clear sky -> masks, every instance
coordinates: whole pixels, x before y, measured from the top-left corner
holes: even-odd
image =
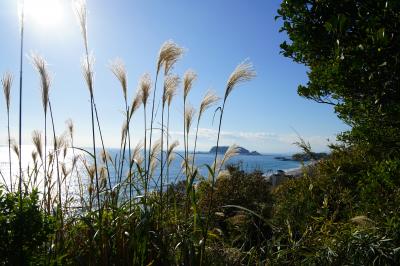
[[[280,0],[205,0],[201,1],[189,0],[88,0],[88,25],[89,47],[96,59],[95,68],[95,98],[99,111],[106,147],[119,147],[123,106],[122,90],[109,69],[109,62],[117,57],[124,59],[128,72],[128,97],[133,98],[139,78],[145,71],[155,76],[155,65],[159,49],[164,41],[171,39],[186,49],[185,55],[177,64],[172,72],[181,75],[189,68],[195,70],[199,77],[189,96],[189,100],[196,108],[208,88],[214,89],[219,95],[223,95],[227,79],[237,64],[247,58],[252,61],[258,76],[252,81],[235,89],[228,100],[223,121],[221,145],[229,145],[235,143],[249,149],[267,153],[292,152],[298,149],[292,144],[296,139],[295,128],[317,151],[326,150],[327,139],[333,141],[336,135],[347,127],[337,118],[331,106],[318,104],[297,96],[297,85],[307,83],[307,69],[280,55],[279,45],[286,37],[284,33],[279,33],[281,21],[274,21]],[[23,119],[23,144],[30,144],[32,131],[36,129],[43,130],[44,125],[38,77],[26,56],[32,51],[36,51],[48,61],[53,80],[50,96],[55,117],[56,131],[60,135],[65,127],[64,121],[71,117],[75,124],[75,140],[77,145],[90,146],[91,142],[90,110],[89,93],[82,78],[80,63],[83,52],[82,38],[72,9],[71,0],[52,0],[61,3],[55,10],[48,4],[49,12],[35,10],[34,4],[26,20],[24,52]],[[11,109],[11,134],[17,139],[18,129],[18,115],[19,27],[16,0],[0,0],[0,72],[11,71],[14,75]],[[200,126],[199,150],[207,150],[215,144],[217,123],[212,123],[213,110],[206,112]],[[182,95],[181,90],[172,106],[171,122],[172,138],[181,140],[183,128],[183,118]],[[143,138],[143,111],[135,113],[132,129],[133,142]],[[0,102],[0,144],[7,144],[6,110],[3,96]],[[46,0],[25,0],[35,4]]]

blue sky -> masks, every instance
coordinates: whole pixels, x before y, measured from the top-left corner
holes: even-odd
[[[177,0],[88,0],[88,21],[89,47],[96,59],[95,68],[95,95],[106,145],[110,147],[119,147],[122,120],[123,98],[119,85],[109,69],[109,62],[117,57],[124,59],[128,72],[128,95],[131,99],[135,93],[139,77],[146,71],[155,76],[155,64],[160,46],[165,41],[171,39],[186,49],[185,55],[177,64],[173,72],[182,76],[188,67],[198,72],[198,79],[189,96],[190,103],[197,107],[207,89],[212,87],[220,96],[224,93],[226,81],[237,64],[247,58],[252,61],[258,76],[252,81],[235,89],[228,100],[222,127],[221,145],[238,144],[252,150],[268,153],[291,152],[298,150],[292,143],[296,140],[295,128],[317,151],[326,150],[327,139],[334,140],[336,134],[347,128],[337,117],[330,106],[318,104],[297,96],[297,85],[307,83],[306,68],[280,55],[279,44],[287,37],[279,31],[281,22],[274,19],[280,1],[274,0],[218,0],[191,1]],[[27,16],[24,55],[36,50],[48,61],[53,80],[50,96],[55,117],[57,134],[61,134],[65,128],[64,121],[71,117],[75,124],[75,141],[78,146],[91,146],[89,93],[82,78],[80,64],[83,48],[80,32],[73,13],[70,0],[59,0],[61,7],[60,14],[46,22],[40,21],[32,15]],[[0,0],[0,35],[2,39],[0,53],[0,72],[11,71],[14,75],[11,110],[11,133],[16,139],[18,131],[18,85],[19,27],[17,13],[17,0]],[[25,56],[23,96],[23,144],[30,144],[32,129],[43,130],[43,113],[41,103],[38,77]],[[207,150],[215,144],[216,123],[212,123],[213,111],[205,114],[200,126],[199,150]],[[182,92],[173,103],[171,121],[172,139],[182,139]],[[132,129],[134,142],[143,138],[143,111],[135,113]],[[5,102],[0,100],[0,144],[7,144]]]

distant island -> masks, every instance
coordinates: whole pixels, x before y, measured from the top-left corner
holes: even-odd
[[[250,151],[242,147],[238,147],[238,153],[241,155],[262,155],[259,152],[255,151]],[[229,147],[230,146],[219,146],[218,149],[217,153],[220,154],[225,154]],[[215,146],[213,146],[208,153],[215,154],[217,147]]]
[[[327,157],[328,154],[323,152],[319,153],[312,152],[311,154],[302,153],[298,153],[294,154],[290,157],[280,156],[274,157],[274,159],[284,161],[308,161],[312,159],[317,160]]]

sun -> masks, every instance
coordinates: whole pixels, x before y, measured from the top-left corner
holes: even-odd
[[[34,23],[38,24],[38,26],[43,27],[51,28],[52,27],[56,27],[61,24],[64,19],[64,12],[63,7],[60,0],[24,0],[24,4],[25,20]]]

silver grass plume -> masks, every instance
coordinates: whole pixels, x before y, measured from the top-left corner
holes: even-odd
[[[164,90],[162,99],[163,101],[163,106],[166,102],[170,103],[170,98],[172,101],[172,98],[176,91],[180,83],[180,79],[178,75],[169,75],[165,77],[164,86]]]
[[[74,125],[72,119],[69,119],[65,122],[67,126],[67,128],[71,138],[73,137],[74,129]]]
[[[185,101],[192,87],[194,82],[197,78],[197,74],[192,70],[188,70],[184,73],[183,82],[183,89],[184,99]]]
[[[175,148],[179,146],[179,142],[178,141],[174,141],[174,142],[170,144],[167,150],[167,161],[169,165],[174,158],[174,156],[173,152],[175,149]]]
[[[152,83],[150,74],[146,73],[140,78],[138,89],[141,93],[141,97],[143,105],[146,105],[149,97]]]
[[[230,176],[230,174],[229,170],[223,170],[219,172],[217,178],[218,179],[222,179],[229,178]]]
[[[7,72],[3,75],[1,82],[3,82],[2,83],[5,100],[6,102],[7,112],[9,112],[10,106],[11,89],[13,80],[13,77],[11,73]]]
[[[156,167],[158,164],[158,155],[160,154],[161,150],[161,141],[159,138],[153,145],[150,152],[150,175],[152,176]]]
[[[168,75],[169,71],[173,68],[174,64],[180,59],[184,52],[184,49],[180,47],[175,43],[171,40],[167,40],[169,41],[164,42],[161,48],[160,48],[157,65],[157,76],[164,65],[164,75]]]
[[[135,97],[133,98],[129,112],[129,119],[131,119],[136,110],[138,110],[140,106],[142,103],[142,95],[141,91],[137,91]]]
[[[124,99],[127,100],[127,73],[126,68],[122,60],[118,58],[116,59],[110,64],[110,68],[112,72],[119,81],[121,85],[123,91]]]
[[[12,149],[19,159],[20,156],[20,153],[18,144],[16,143],[15,139],[10,139],[10,141]]]
[[[87,9],[86,0],[76,0],[73,2],[75,14],[79,24],[81,31],[82,36],[84,40],[84,44],[87,51],[88,44],[87,31]]]
[[[173,97],[176,95],[177,91],[177,86],[175,89],[171,89],[173,88],[167,90],[166,92],[167,104],[169,106],[171,105]]]
[[[196,111],[195,110],[190,104],[186,105],[184,116],[185,122],[185,126],[186,134],[189,134],[189,132],[193,119],[194,116]]]
[[[40,158],[43,159],[42,144],[42,136],[40,131],[36,130],[35,129],[32,133],[32,141]]]
[[[218,102],[220,98],[218,97],[214,91],[210,90],[205,94],[205,95],[202,101],[201,102],[199,110],[199,120],[204,111],[205,111],[212,106]]]
[[[93,83],[94,75],[93,71],[92,71],[95,59],[93,55],[86,56],[86,55],[82,58],[81,62],[81,66],[83,75],[90,93],[90,96],[93,97]]]
[[[121,129],[121,147],[122,147],[125,140],[127,134],[128,126],[127,121],[124,121]]]
[[[36,160],[37,162],[37,157],[38,153],[36,151],[32,151],[31,155],[32,159],[35,164],[37,163]]]
[[[100,152],[100,157],[103,163],[106,163],[107,160],[110,156],[103,148]]]
[[[225,101],[234,88],[241,83],[252,80],[256,75],[256,73],[251,62],[250,61],[246,59],[241,63],[237,66],[230,76],[228,80],[224,98],[224,102]]]
[[[63,135],[58,136],[57,135],[53,141],[53,143],[56,149],[59,150],[63,148],[64,147],[66,147],[68,142],[67,142],[65,134],[61,134]]]
[[[155,160],[157,161],[158,154],[160,153],[161,149],[161,141],[160,139],[156,141],[151,148],[150,155],[150,160]]]
[[[220,173],[221,169],[226,162],[233,157],[238,155],[239,153],[239,146],[238,146],[235,144],[234,144],[230,146],[229,147],[225,153],[223,158],[221,162],[220,161],[219,171]]]
[[[141,155],[141,152],[143,148],[143,142],[141,141],[139,141],[134,148],[132,153],[132,157],[131,160],[134,161],[138,162],[141,160],[138,160]]]
[[[47,63],[43,57],[38,54],[34,53],[31,53],[30,59],[34,67],[39,74],[40,78],[40,86],[42,97],[42,103],[45,114],[47,114],[48,103],[49,99],[49,92],[51,84],[51,80],[47,67]]]

